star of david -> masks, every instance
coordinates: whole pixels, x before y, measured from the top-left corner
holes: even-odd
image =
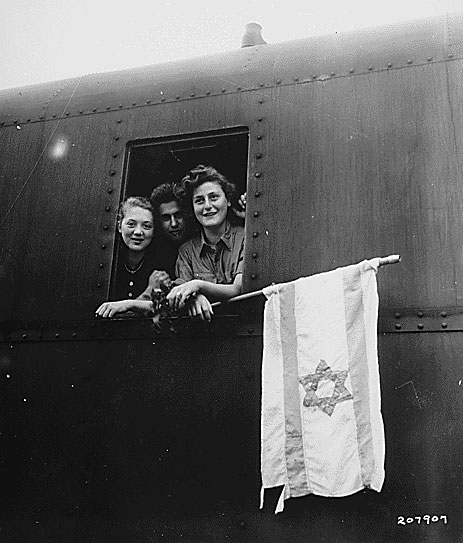
[[[304,388],[306,393],[303,402],[303,406],[318,408],[331,417],[337,404],[347,400],[353,399],[352,395],[346,387],[344,383],[347,377],[348,372],[347,370],[334,373],[324,360],[320,360],[315,372],[300,378],[299,381]],[[331,396],[319,397],[316,392],[321,381],[332,381],[335,385]]]

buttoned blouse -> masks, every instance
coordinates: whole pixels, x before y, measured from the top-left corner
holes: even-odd
[[[233,284],[236,275],[243,272],[244,250],[244,228],[240,226],[232,226],[228,223],[226,231],[214,247],[207,243],[203,233],[180,246],[176,266],[176,278],[186,281],[198,279],[218,284]]]
[[[123,252],[120,251],[118,260],[115,283],[111,293],[114,300],[131,299],[135,299],[146,289],[150,275],[156,269],[160,269],[158,260],[154,252],[151,248],[146,251],[141,267],[134,273],[130,273],[125,266]]]

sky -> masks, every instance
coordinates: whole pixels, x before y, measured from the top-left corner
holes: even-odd
[[[256,22],[262,25],[264,39],[271,44],[309,36],[330,34],[433,16],[449,12],[463,11],[463,0],[392,0],[377,2],[373,0],[323,0],[318,2],[282,0],[275,2],[268,0],[186,0],[180,1],[142,0],[6,0],[0,9],[0,89],[58,80],[98,72],[104,72],[233,50],[239,48],[246,23]]]

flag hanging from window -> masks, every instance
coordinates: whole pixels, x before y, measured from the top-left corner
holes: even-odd
[[[367,487],[380,492],[384,479],[384,432],[380,406],[380,390],[377,351],[377,328],[378,300],[376,278],[379,259],[372,260],[263,289],[267,299],[264,312],[264,345],[262,371],[261,455],[262,491],[261,507],[263,505],[263,489],[284,486],[276,512],[283,511],[284,499],[312,494],[328,497],[340,497],[350,495]]]

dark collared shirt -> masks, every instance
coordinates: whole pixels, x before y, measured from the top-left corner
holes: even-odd
[[[215,248],[208,244],[203,234],[188,241],[180,247],[176,265],[176,278],[187,281],[194,279],[199,279],[218,284],[232,284],[237,274],[243,273],[244,247],[244,228],[240,226],[234,226],[228,225],[226,231],[217,244]]]

